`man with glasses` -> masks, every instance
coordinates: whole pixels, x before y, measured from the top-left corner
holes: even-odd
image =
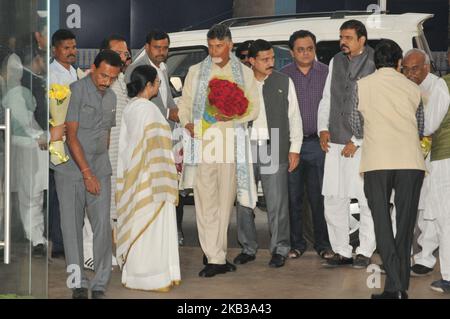
[[[252,40],[247,40],[237,46],[235,53],[236,57],[238,57],[242,63],[249,67],[251,67],[251,65],[249,61],[249,55],[248,57],[249,51],[249,49],[251,45],[254,41]]]
[[[447,197],[445,186],[436,188],[450,170],[449,158],[438,154],[443,152],[435,144],[444,143],[444,139],[440,142],[437,130],[444,119],[450,100],[448,88],[444,80],[431,73],[429,56],[421,49],[412,49],[406,53],[402,65],[404,74],[419,86],[421,92],[425,115],[425,125],[424,130],[426,135],[433,133],[432,154],[426,158],[425,165],[430,173],[424,180],[419,205],[419,211],[417,223],[421,233],[418,239],[418,243],[423,249],[413,257],[415,263],[411,268],[411,276],[423,276],[431,273],[437,260],[433,255],[434,251],[439,248],[439,243],[444,244],[440,249],[441,272],[444,274],[449,267],[446,263],[445,248],[449,243],[450,239],[443,237],[449,233],[442,232],[439,239],[439,228],[443,228],[442,216],[439,216],[440,207],[446,206],[443,202]],[[447,282],[447,291],[450,291],[450,283]],[[432,284],[438,286],[443,283],[438,282]],[[446,280],[450,280],[448,272]],[[441,160],[436,160],[436,156]],[[440,226],[438,220],[441,220]]]
[[[308,190],[307,194],[312,213],[314,236],[314,248],[322,258],[329,258],[333,256],[328,236],[327,226],[324,215],[324,200],[321,193],[323,180],[325,155],[320,146],[320,141],[317,132],[317,119],[318,109],[328,73],[328,66],[316,60],[316,38],[314,34],[304,29],[293,33],[289,40],[290,53],[294,61],[283,68],[281,72],[289,76],[292,80],[296,90],[303,126],[303,141],[300,162],[297,168],[289,173],[289,197],[291,250],[288,256],[290,258],[298,258],[307,250],[307,243],[303,236],[303,226],[302,217],[303,201],[306,186]]]

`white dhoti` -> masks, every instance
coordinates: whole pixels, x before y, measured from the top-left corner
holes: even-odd
[[[139,236],[139,232],[142,232],[142,227],[134,227],[131,231],[131,237],[138,238],[131,247],[128,254],[127,260],[122,269],[122,284],[128,288],[142,290],[156,290],[171,286],[181,280],[180,272],[178,246],[176,218],[176,212],[175,207],[172,203],[166,202],[158,215],[151,225],[145,229],[143,233]],[[149,219],[143,214],[140,216],[135,216],[135,225],[142,225]],[[151,204],[150,210],[157,210],[162,203],[157,202]]]
[[[435,226],[436,220],[432,215],[433,213],[426,210],[426,207],[430,189],[430,174],[426,174],[422,186],[419,204],[419,209],[417,221],[417,225],[420,231],[420,234],[417,240],[418,245],[421,247],[421,251],[414,256],[414,263],[417,264],[423,265],[429,268],[434,268],[436,262],[436,258],[432,253],[439,247],[439,243],[436,225]],[[428,156],[425,161],[427,171],[430,172],[431,170],[430,156]]]
[[[353,158],[346,158],[340,154],[346,145],[330,143],[330,147],[325,159],[323,186],[322,193],[324,197],[325,218],[327,222],[330,243],[334,252],[348,258],[352,257],[352,247],[349,242],[349,229],[350,203],[353,198],[358,200],[360,211],[360,222],[359,235],[360,245],[356,250],[356,254],[361,254],[367,257],[371,257],[376,247],[374,228],[372,216],[364,193],[363,183],[363,179],[359,172],[361,151],[357,150]]]
[[[449,281],[450,279],[450,159],[431,162],[431,172],[429,177],[430,181],[429,195],[426,204],[427,217],[431,218],[435,218],[435,223],[438,235],[439,243],[439,256],[441,273],[443,279]]]
[[[18,193],[20,217],[22,222],[27,239],[31,241],[33,246],[47,243],[44,234],[44,214],[43,209],[44,191],[47,187],[48,173],[48,154],[46,150],[41,150],[35,140],[27,137],[13,136],[11,146],[12,156],[11,154],[12,162],[11,191]]]

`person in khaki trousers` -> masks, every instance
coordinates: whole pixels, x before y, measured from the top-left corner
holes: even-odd
[[[179,116],[182,127],[186,128],[195,139],[202,147],[195,154],[199,160],[195,162],[194,193],[196,216],[200,245],[205,255],[204,260],[205,268],[199,273],[199,277],[211,277],[231,271],[235,271],[236,267],[226,260],[227,248],[227,233],[231,212],[238,192],[238,202],[242,194],[237,166],[242,167],[235,149],[234,136],[237,127],[245,128],[248,122],[257,118],[259,111],[258,92],[252,71],[238,60],[231,52],[233,46],[230,29],[222,25],[215,25],[208,31],[207,38],[209,55],[201,62],[190,68],[185,81],[182,96],[178,102]],[[205,109],[209,81],[214,78],[225,79],[236,83],[242,87],[249,101],[250,109],[247,113],[238,119],[227,121],[217,121],[203,132],[199,133],[202,122],[205,118]],[[255,193],[252,200],[247,200],[247,205],[255,207],[256,203]],[[248,166],[246,173],[249,181],[254,177]],[[190,160],[184,151],[184,163]],[[209,152],[212,147],[214,151]]]
[[[372,294],[372,299],[406,299],[410,276],[410,254],[420,194],[424,176],[425,166],[419,138],[423,135],[424,118],[419,87],[399,72],[402,60],[402,50],[393,40],[382,40],[375,49],[374,60],[377,71],[358,81],[352,99],[354,105],[350,120],[353,133],[357,138],[362,138],[360,172],[364,177],[364,191],[373,217],[377,247],[387,274],[383,294]],[[389,200],[394,189],[395,199],[397,231],[395,237],[393,234]]]

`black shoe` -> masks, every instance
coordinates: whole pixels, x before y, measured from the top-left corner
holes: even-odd
[[[227,272],[235,272],[236,270],[236,266],[233,264],[227,261],[226,260],[226,264],[225,265],[227,269]]]
[[[227,272],[228,272],[227,266],[225,264],[221,265],[217,264],[208,264],[199,272],[199,276],[202,277],[212,277],[219,274],[223,274]]]
[[[44,258],[46,256],[46,252],[44,244],[37,244],[39,245],[34,246],[32,250],[32,256],[35,258]]]
[[[367,268],[370,264],[371,263],[371,259],[359,253],[353,261],[352,267],[354,268],[361,269]]]
[[[379,265],[380,273],[384,275],[386,274],[386,271],[383,264],[379,264],[378,267]]]
[[[237,265],[245,264],[251,261],[255,260],[255,255],[250,255],[245,253],[241,253],[237,256],[236,256],[234,260],[233,259],[234,264],[239,264]]]
[[[58,252],[52,251],[51,256],[52,259],[65,258],[65,254],[64,251],[56,251]]]
[[[75,288],[74,290],[73,288],[72,299],[88,299],[88,289],[86,288]]]
[[[331,268],[340,267],[338,266],[352,265],[353,263],[353,258],[347,258],[337,253],[331,258],[326,260],[324,264],[323,262],[323,266]]]
[[[415,265],[411,267],[411,276],[418,277],[422,276],[426,276],[430,274],[433,270],[433,268],[430,268],[420,264],[415,264]]]
[[[104,299],[105,297],[105,293],[102,291],[92,291],[92,299]]]
[[[273,268],[278,268],[284,266],[286,258],[279,254],[275,254],[277,253],[273,254],[271,259],[269,263],[269,266]]]
[[[383,293],[379,294],[373,294],[371,295],[371,299],[408,299],[408,296],[406,292],[404,291],[400,291],[392,292],[384,291]]]

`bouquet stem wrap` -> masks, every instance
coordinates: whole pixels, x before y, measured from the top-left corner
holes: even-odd
[[[53,127],[58,126],[64,124],[68,108],[71,93],[69,88],[70,87],[56,84],[52,84],[49,91],[49,110],[51,118],[50,123]],[[65,152],[64,145],[64,141],[55,141],[50,143],[49,149],[51,162],[55,165],[58,165],[67,162],[69,159]]]

